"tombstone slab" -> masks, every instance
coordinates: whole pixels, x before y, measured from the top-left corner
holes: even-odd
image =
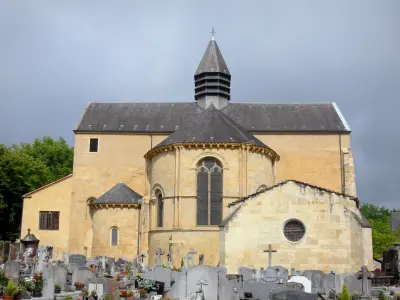
[[[79,266],[85,266],[86,264],[86,256],[78,254],[73,254],[71,255],[70,255],[68,260],[70,264],[73,263],[77,264]]]
[[[20,270],[20,264],[19,262],[8,260],[10,261],[5,262],[4,267],[5,276],[12,279],[17,279],[19,278]]]
[[[270,296],[270,300],[317,300],[318,298],[317,294],[312,294],[301,291],[295,290],[288,290],[286,291],[272,292]]]
[[[287,281],[290,282],[296,282],[302,284],[304,288],[304,292],[309,293],[313,292],[312,291],[311,281],[306,277],[304,276],[293,276]]]

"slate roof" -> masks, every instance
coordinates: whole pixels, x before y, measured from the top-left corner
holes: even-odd
[[[105,193],[92,202],[91,205],[100,204],[138,204],[143,197],[143,196],[137,193],[130,188],[124,183],[119,183],[113,187]]]
[[[98,103],[94,102],[88,106],[74,132],[107,132],[170,133],[205,111],[195,102],[165,103]],[[249,132],[350,132],[350,129],[335,103],[284,104],[252,103],[230,103],[220,111]]]
[[[225,62],[217,44],[216,40],[211,40],[208,45],[208,46],[198,67],[195,73],[195,75],[197,75],[201,73],[210,72],[217,72],[224,73],[228,75],[230,75],[230,73],[226,63]]]
[[[212,105],[207,109],[190,119],[184,120],[187,121],[173,133],[160,143],[156,147],[180,143],[196,143],[201,142],[210,143],[214,142],[227,143],[238,143],[249,144],[263,147],[267,147],[266,145],[228,117]]]

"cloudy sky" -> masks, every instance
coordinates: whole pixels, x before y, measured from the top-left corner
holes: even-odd
[[[233,76],[232,101],[248,102],[337,102],[352,129],[352,149],[355,153],[358,193],[362,201],[400,208],[400,200],[397,190],[400,173],[400,1],[370,1],[366,0],[354,1],[265,1],[98,1],[31,1],[1,0],[0,5],[0,129],[0,143],[8,144],[32,141],[36,136],[64,137],[72,146],[73,142],[72,129],[89,101],[137,101],[193,101],[193,74],[209,40],[212,26],[217,30],[216,38]]]

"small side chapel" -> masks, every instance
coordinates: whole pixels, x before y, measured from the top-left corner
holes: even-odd
[[[350,143],[350,128],[336,103],[261,103],[231,101],[231,74],[213,36],[194,75],[194,102],[126,103],[106,103],[92,102],[87,106],[74,130],[75,138],[73,174],[24,195],[21,236],[25,236],[28,229],[44,244],[54,247],[59,256],[64,252],[85,254],[89,257],[105,256],[132,259],[146,252],[149,265],[155,266],[157,248],[170,254],[172,266],[180,267],[182,258],[192,249],[204,258],[204,264],[225,266],[229,273],[237,273],[239,267],[266,267],[269,263],[267,249],[274,249],[272,264],[290,268],[342,272],[356,272],[363,265],[373,268],[371,225],[360,212],[355,183],[355,172]],[[167,254],[163,258],[166,264]]]

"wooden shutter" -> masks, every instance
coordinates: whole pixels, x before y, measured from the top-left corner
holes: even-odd
[[[211,173],[211,198],[210,225],[218,225],[221,223],[222,217],[222,186],[223,188],[222,179],[222,173],[217,171],[218,170],[213,170],[215,171]]]
[[[51,225],[51,229],[56,230],[60,229],[59,228],[59,212],[52,212],[51,216],[51,220],[52,224]]]
[[[45,212],[39,212],[39,229],[45,229]]]
[[[204,170],[200,170],[197,174],[197,225],[208,225],[208,172],[207,174]]]

